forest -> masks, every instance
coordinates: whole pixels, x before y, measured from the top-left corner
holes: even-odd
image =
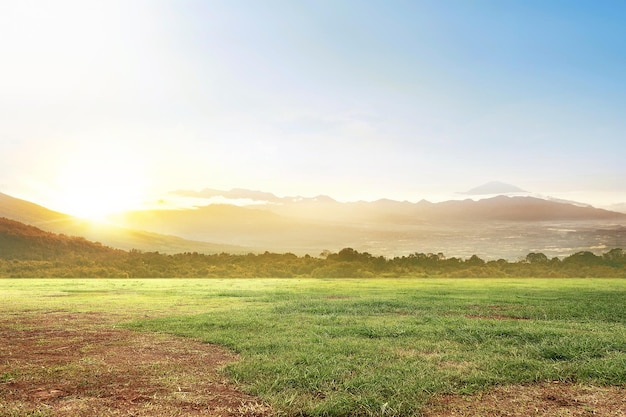
[[[252,278],[256,277],[297,278],[445,277],[485,277],[542,277],[546,278],[573,277],[615,277],[626,278],[626,252],[620,248],[613,248],[600,255],[587,251],[577,252],[563,258],[549,258],[542,253],[533,252],[518,260],[485,260],[476,255],[467,258],[447,257],[442,253],[417,253],[390,258],[346,248],[336,252],[325,251],[315,256],[300,256],[290,253],[253,253],[238,255],[225,253],[211,254],[188,252],[173,255],[135,250],[126,251],[115,249],[81,238],[50,233],[12,220],[0,218],[0,277],[15,278],[41,277],[100,278],[212,278]]]

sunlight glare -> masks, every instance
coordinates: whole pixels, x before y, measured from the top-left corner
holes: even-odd
[[[71,159],[65,163],[57,179],[58,193],[56,197],[58,207],[66,213],[83,218],[102,221],[109,214],[132,209],[138,207],[144,199],[148,182],[143,163],[131,153],[110,147],[103,149],[92,149],[87,152],[76,152]]]

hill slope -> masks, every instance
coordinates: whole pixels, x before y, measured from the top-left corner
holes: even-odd
[[[120,249],[136,249],[148,251],[158,251],[166,253],[194,252],[211,253],[225,252],[234,253],[245,253],[251,249],[228,245],[214,244],[202,241],[192,241],[174,236],[168,236],[152,232],[148,232],[84,220],[51,210],[36,204],[0,193],[0,216],[40,228],[46,231],[81,237]]]
[[[122,251],[103,246],[97,243],[91,242],[81,237],[73,237],[47,232],[35,227],[16,221],[0,217],[0,250],[1,258],[6,259],[39,260],[53,259],[67,256],[74,253],[79,253],[83,256],[95,257],[112,255],[122,253]]]

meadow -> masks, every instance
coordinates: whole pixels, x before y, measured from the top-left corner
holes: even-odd
[[[100,313],[115,315],[115,326],[143,332],[166,333],[222,345],[237,353],[239,359],[223,368],[224,375],[248,393],[259,397],[280,415],[351,416],[383,415],[398,416],[420,415],[432,399],[441,394],[472,394],[496,387],[552,381],[590,386],[626,387],[626,280],[620,279],[117,279],[4,279],[0,281],[0,312],[3,316],[49,312]]]

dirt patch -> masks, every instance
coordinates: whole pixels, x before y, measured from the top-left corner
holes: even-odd
[[[25,312],[17,314],[0,316],[0,416],[22,417],[93,416],[214,416],[218,417],[235,416],[265,417],[273,414],[272,409],[258,399],[242,392],[226,380],[220,369],[237,357],[223,348],[188,339],[153,333],[142,333],[113,328],[119,318],[112,314],[52,312]],[[626,417],[626,387],[595,387],[553,382],[531,385],[500,387],[475,395],[436,395],[423,412],[423,417],[524,417],[595,416]],[[418,351],[407,350],[404,354],[408,357],[425,354]],[[444,366],[464,366],[464,364],[443,363]]]
[[[222,348],[188,339],[152,333],[142,333],[113,328],[115,319],[111,315],[50,312],[45,314],[31,313],[0,317],[0,416],[173,416],[269,416],[273,411],[257,399],[242,392],[225,380],[221,370],[227,363],[236,360],[236,356]]]
[[[441,395],[434,397],[423,414],[424,417],[526,417],[533,416],[540,417],[585,417],[589,416],[620,417],[626,416],[626,389],[618,387],[596,387],[554,382],[540,384],[499,387],[486,392],[473,395]]]

